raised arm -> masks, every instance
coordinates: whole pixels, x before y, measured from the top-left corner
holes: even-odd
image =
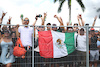
[[[7,12],[5,14],[2,10],[2,15],[1,19],[2,21]]]
[[[62,18],[60,17],[61,22],[60,25],[63,26],[64,26]],[[61,27],[65,29],[63,30],[66,31],[65,27]]]
[[[34,27],[38,19],[38,17],[35,17],[35,21],[34,21],[33,25]]]
[[[81,19],[82,25],[83,27],[85,23],[82,18],[82,15],[80,13],[79,18]]]
[[[20,16],[22,23],[23,26],[24,24],[24,23],[23,20],[24,22],[23,18],[23,14],[20,15]]]
[[[11,24],[11,21],[12,17],[9,17],[7,24]],[[9,25],[9,29],[11,32],[11,25]]]
[[[60,26],[64,26],[62,18],[57,16],[58,15],[54,15],[54,18],[57,18],[58,22],[59,20]],[[65,27],[60,27],[64,29],[64,31],[66,31]]]
[[[0,25],[1,23],[2,25],[2,21],[7,12],[5,14],[2,10],[2,17],[0,19]],[[1,25],[0,26],[1,29]]]
[[[82,26],[79,19],[79,15],[78,14],[77,18],[79,25]]]
[[[45,20],[47,15],[47,13],[44,13],[44,17],[42,18],[41,16],[42,24],[40,25],[44,25],[45,24]]]
[[[60,26],[63,25],[64,25],[62,19],[63,18],[60,18],[56,15],[54,15],[54,18],[57,18],[58,22],[59,20]]]
[[[92,25],[93,26],[94,26],[97,18],[97,16],[95,16],[94,21]]]

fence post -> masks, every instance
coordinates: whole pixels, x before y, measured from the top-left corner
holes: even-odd
[[[32,51],[32,67],[34,67],[34,25],[33,27],[33,40]]]
[[[86,67],[89,67],[89,40],[88,36],[89,32],[89,26],[86,26]]]

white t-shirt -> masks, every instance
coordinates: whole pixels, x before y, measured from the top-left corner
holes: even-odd
[[[33,28],[29,27],[20,27],[19,26],[18,31],[20,34],[21,41],[24,47],[28,46],[32,46],[32,40]]]
[[[77,48],[76,49],[80,51],[86,52],[86,35],[78,35],[77,40]]]

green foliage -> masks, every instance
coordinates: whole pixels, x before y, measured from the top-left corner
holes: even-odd
[[[58,13],[60,13],[62,9],[61,9],[63,5],[66,0],[55,0],[54,1],[55,4],[57,1],[59,1],[60,4],[58,8]],[[82,0],[76,0],[79,4],[80,5],[83,12],[84,12],[85,8],[84,3],[83,5]],[[72,6],[71,5],[71,0],[68,0],[68,7]]]
[[[60,4],[60,6],[58,8],[58,13],[62,11],[61,10],[62,6],[65,1],[66,0],[59,0]]]
[[[54,0],[54,3],[58,1],[59,0]]]
[[[82,0],[77,0],[77,1],[81,7],[81,8],[84,13],[85,8],[84,3],[83,5]]]

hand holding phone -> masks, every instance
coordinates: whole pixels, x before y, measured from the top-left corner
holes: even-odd
[[[43,16],[40,14],[35,16],[38,17],[39,17],[39,18]]]

